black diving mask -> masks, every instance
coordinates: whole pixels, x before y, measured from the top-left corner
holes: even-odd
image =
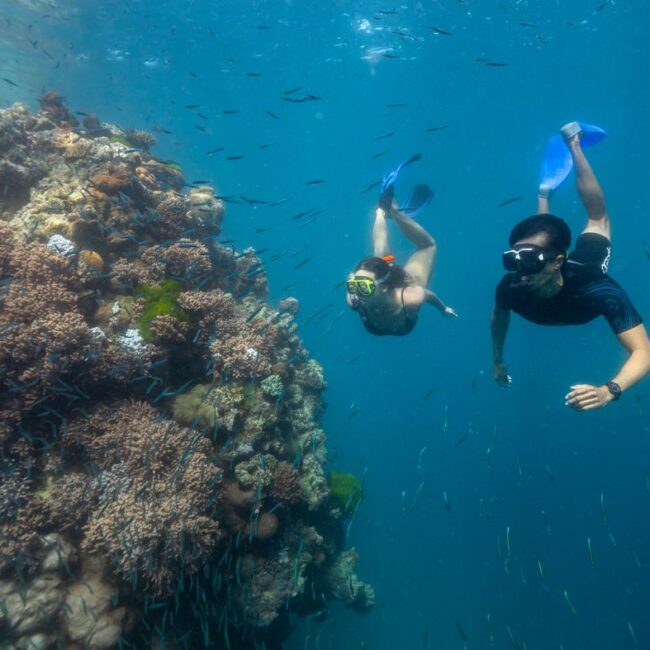
[[[547,262],[555,258],[558,254],[535,245],[527,244],[504,252],[503,255],[503,265],[505,270],[509,272],[514,272],[520,275],[533,275],[541,272],[544,268]]]

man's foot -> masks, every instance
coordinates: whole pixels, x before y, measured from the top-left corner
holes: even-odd
[[[560,132],[565,142],[569,143],[575,140],[577,137],[578,141],[582,133],[582,128],[580,124],[576,121],[565,124],[560,130]]]
[[[551,185],[545,184],[540,184],[538,191],[538,197],[545,199],[550,199],[553,193],[554,189]]]

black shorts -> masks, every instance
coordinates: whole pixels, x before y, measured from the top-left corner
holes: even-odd
[[[574,262],[587,266],[599,267],[603,274],[607,274],[611,255],[611,243],[609,239],[602,235],[595,233],[584,233],[578,237],[574,251],[570,253],[569,259]]]

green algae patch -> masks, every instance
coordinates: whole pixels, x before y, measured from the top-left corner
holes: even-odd
[[[34,492],[35,496],[46,502],[51,500],[55,485],[55,483],[52,476],[47,476],[45,482],[39,489]]]
[[[259,399],[259,390],[257,386],[253,384],[246,384],[243,388],[243,404],[246,411],[250,411],[254,409]]]
[[[119,143],[131,148],[132,147],[133,147],[132,143],[125,137],[116,135],[112,135],[110,136],[109,137],[109,141],[115,143]]]
[[[160,160],[159,163],[171,170],[182,174],[182,167],[177,163],[171,160],[164,161]]]
[[[360,480],[353,474],[332,470],[327,477],[328,486],[330,493],[330,499],[334,505],[340,509],[343,513],[348,514],[352,513],[358,506],[363,496],[362,486]]]
[[[143,313],[138,322],[139,331],[144,340],[150,342],[152,338],[151,325],[154,319],[159,316],[169,315],[182,321],[187,321],[189,317],[188,313],[179,306],[178,299],[183,287],[180,281],[171,279],[163,282],[158,286],[153,286],[143,285],[137,289],[139,297],[144,298],[144,308]]]

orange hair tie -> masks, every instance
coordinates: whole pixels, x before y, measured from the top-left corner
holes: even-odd
[[[389,255],[383,256],[381,259],[386,262],[392,262],[396,259],[394,255],[390,254]]]

